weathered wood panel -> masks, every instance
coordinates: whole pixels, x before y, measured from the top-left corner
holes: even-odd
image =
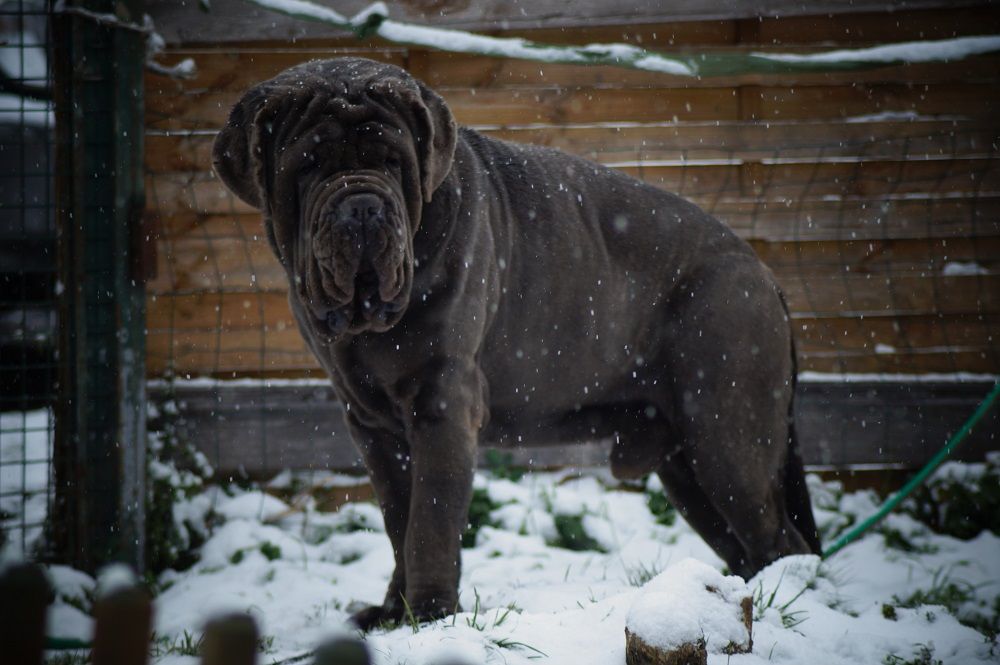
[[[988,119],[1000,113],[1000,90],[988,83],[936,83],[917,86],[893,83],[875,84],[785,87],[776,85],[688,88],[475,88],[439,89],[459,123],[469,125],[521,125],[535,123],[568,123],[688,121],[727,121],[750,119],[770,121],[826,118],[839,119],[869,114],[891,112],[924,115],[955,115],[959,110],[962,117]],[[146,96],[147,127],[159,130],[219,129],[223,126],[240,93],[208,91],[188,94],[150,94]]]
[[[671,163],[634,161],[611,163],[620,170],[660,188],[696,201],[747,198],[757,201],[800,201],[812,199],[851,198],[875,199],[953,197],[966,193],[974,195],[980,192],[991,194],[1000,192],[1000,158],[991,154],[977,158],[967,159],[948,157],[899,161],[801,161],[797,158],[776,163],[750,162],[739,164],[721,164],[677,161]],[[199,213],[220,214],[253,212],[252,208],[232,196],[211,172],[190,173],[163,173],[147,176],[148,208],[157,214],[168,215],[190,211]]]
[[[497,138],[558,148],[604,164],[632,161],[672,160],[696,165],[699,161],[720,160],[737,163],[782,159],[815,160],[890,160],[955,158],[959,160],[987,156],[1000,138],[1000,129],[994,123],[963,120],[923,120],[911,117],[898,120],[855,122],[817,122],[813,121],[766,123],[755,122],[558,125],[510,127],[481,127],[479,131]],[[216,133],[210,130],[202,133],[154,133],[147,136],[146,171],[151,174],[205,171],[211,163],[211,147]]]
[[[316,367],[294,328],[284,298],[285,278],[262,238],[259,215],[227,193],[209,173],[211,140],[244,88],[304,59],[355,53],[405,66],[445,94],[459,118],[501,138],[552,145],[613,166],[694,200],[745,236],[774,271],[790,302],[803,368],[836,371],[999,371],[996,337],[1000,266],[999,57],[985,56],[958,62],[886,67],[864,72],[731,77],[697,80],[601,67],[573,67],[440,53],[345,38],[266,43],[258,34],[254,43],[174,48],[165,60],[194,57],[200,72],[191,82],[147,77],[148,210],[159,226],[157,275],[150,284],[149,329],[150,368],[154,373],[171,362],[182,371],[217,374],[270,375],[313,373]],[[1000,7],[985,6],[963,11],[944,10],[752,20],[679,22],[517,32],[540,41],[572,43],[626,41],[668,51],[704,49],[808,51],[914,39],[938,39],[1000,30]]]
[[[244,473],[257,477],[270,477],[283,469],[312,470],[364,471],[343,421],[343,412],[331,388],[323,385],[231,385],[221,382],[213,386],[176,388],[176,396],[183,421],[181,435],[199,447],[221,476]],[[845,383],[799,382],[795,412],[797,435],[807,467],[840,468],[856,465],[882,465],[914,469],[928,460],[962,424],[992,385],[988,382],[952,383],[903,382]],[[543,446],[510,450],[517,465],[538,469],[572,466],[606,466],[610,446],[597,442],[581,446]],[[956,452],[954,460],[981,460],[986,451],[993,450],[1000,431],[1000,416],[994,408]],[[164,393],[161,387],[150,390],[154,400]]]
[[[757,199],[721,199],[710,197],[695,201],[727,224],[744,239],[777,242],[926,239],[973,238],[995,236],[1000,226],[1000,194],[994,196],[966,197],[962,198],[807,200],[769,201]],[[156,219],[159,223],[158,250],[161,255],[169,250],[170,242],[187,237],[199,238],[204,242],[232,239],[254,243],[263,242],[263,227],[259,213],[213,214],[188,211],[181,213],[161,213]]]

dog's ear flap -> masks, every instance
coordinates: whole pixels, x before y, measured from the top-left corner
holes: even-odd
[[[243,201],[259,210],[263,208],[263,167],[261,149],[256,140],[256,118],[266,98],[263,92],[253,88],[232,109],[227,124],[216,136],[213,147],[213,166],[215,171],[227,187]]]
[[[443,99],[431,89],[418,82],[419,98],[414,100],[416,107],[415,112],[422,129],[416,136],[418,156],[420,160],[422,193],[425,202],[430,202],[433,194],[451,170],[457,137],[457,127],[453,115]]]

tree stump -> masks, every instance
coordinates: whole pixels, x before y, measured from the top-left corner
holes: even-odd
[[[706,665],[709,653],[733,654],[750,652],[752,648],[752,596],[743,579],[732,575],[727,577],[710,567],[693,559],[686,559],[665,571],[643,586],[626,619],[626,665]]]
[[[684,643],[670,650],[652,646],[646,643],[639,637],[626,629],[626,665],[707,665],[707,651],[705,641],[700,639],[693,643]]]

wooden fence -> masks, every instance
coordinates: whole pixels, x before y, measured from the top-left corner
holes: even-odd
[[[352,54],[399,64],[443,94],[459,121],[497,137],[556,146],[615,167],[698,202],[746,238],[775,272],[791,303],[802,369],[830,372],[1000,372],[1000,56],[982,56],[956,62],[894,66],[862,72],[697,79],[603,67],[580,67],[467,56],[333,38],[298,41],[183,44],[169,48],[167,61],[194,58],[199,75],[184,82],[149,74],[146,81],[147,219],[155,239],[155,275],[148,284],[148,369],[155,376],[171,365],[179,374],[226,376],[318,376],[317,366],[297,332],[287,306],[285,278],[264,241],[258,214],[231,196],[210,171],[210,144],[232,105],[249,86],[303,60]],[[628,42],[666,51],[805,51],[1000,32],[1000,9],[996,5],[958,9],[522,31],[528,38],[555,43]]]
[[[91,641],[46,638],[47,624],[46,609],[53,599],[53,591],[42,568],[35,564],[15,564],[0,571],[0,594],[5,602],[0,605],[0,643],[5,663],[12,665],[44,665],[52,649],[70,653],[70,657],[50,660],[60,662],[85,662],[94,665],[146,665],[152,657],[165,655],[162,640],[156,640],[152,629],[155,607],[150,595],[142,586],[126,582],[103,591],[93,604],[94,630]],[[199,656],[201,665],[256,665],[263,646],[256,622],[249,613],[232,613],[218,616],[207,623],[202,634],[186,635],[183,644],[169,650],[183,656]],[[294,663],[311,663],[317,665],[369,665],[372,661],[368,648],[363,641],[355,637],[341,636],[325,641],[315,650],[272,662],[287,665]]]

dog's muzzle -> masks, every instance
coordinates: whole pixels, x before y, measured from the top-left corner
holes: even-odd
[[[382,191],[368,183],[344,186],[320,204],[319,209],[312,219],[311,251],[320,279],[321,294],[309,294],[313,312],[318,324],[334,336],[370,329],[384,330],[391,326],[404,305],[404,264],[406,236],[401,215],[390,192]]]

